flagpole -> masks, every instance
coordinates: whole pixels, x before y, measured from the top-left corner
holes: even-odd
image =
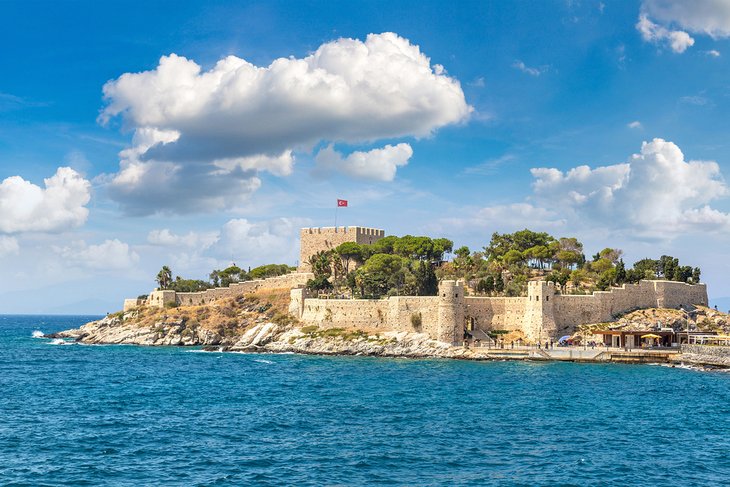
[[[335,216],[335,224],[334,222],[335,229],[336,231],[337,225],[337,215],[339,204],[336,205]]]

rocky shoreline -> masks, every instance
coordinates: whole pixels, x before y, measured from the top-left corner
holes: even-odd
[[[557,349],[548,353],[541,350],[515,350],[459,347],[434,340],[424,333],[408,332],[383,332],[302,326],[284,315],[268,302],[254,299],[197,309],[166,310],[153,314],[138,310],[110,315],[77,328],[46,335],[45,338],[70,340],[85,344],[123,344],[145,346],[167,346],[200,347],[207,351],[265,353],[292,353],[317,355],[366,356],[397,358],[442,358],[466,360],[557,360],[588,362],[620,361],[626,363],[644,363],[657,360],[678,365],[687,364],[698,367],[717,368],[730,368],[730,346],[725,351],[713,346],[711,350],[693,346],[683,352],[676,351],[658,358],[647,351],[643,357],[626,356],[643,352],[637,349],[617,358],[601,356],[597,353],[591,355],[576,349],[567,357]],[[232,315],[227,322],[215,314]]]
[[[125,322],[119,317],[108,316],[101,320],[88,323],[79,328],[46,335],[43,337],[54,339],[69,339],[86,344],[127,344],[145,346],[202,346],[204,350],[269,353],[294,353],[324,355],[347,355],[418,358],[478,358],[472,350],[456,347],[430,339],[425,333],[387,332],[372,334],[342,330],[311,330],[287,327],[271,322],[255,323],[239,336],[226,336],[209,330],[191,329],[185,323],[178,321],[159,323],[153,326],[140,326],[133,322]]]

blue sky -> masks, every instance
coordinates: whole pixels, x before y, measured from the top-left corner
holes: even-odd
[[[253,266],[274,261],[295,263],[299,226],[332,226],[336,197],[350,200],[350,207],[338,212],[338,224],[383,227],[389,234],[441,234],[476,249],[486,245],[492,232],[529,228],[582,239],[589,254],[609,245],[624,249],[627,262],[668,253],[702,269],[712,299],[730,296],[726,255],[730,231],[730,189],[724,181],[730,171],[728,144],[730,2],[725,0],[608,2],[575,0],[547,2],[312,2],[207,2],[203,3],[7,2],[0,4],[0,233],[0,312],[106,312],[118,308],[122,298],[148,292],[159,267],[166,264],[185,277],[204,278],[211,269],[231,263]]]

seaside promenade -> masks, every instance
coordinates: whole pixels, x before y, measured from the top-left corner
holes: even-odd
[[[518,346],[504,348],[491,346],[470,347],[474,354],[486,360],[500,359],[513,360],[534,360],[584,362],[648,363],[668,363],[679,361],[681,357],[681,351],[679,347],[663,348],[622,348],[599,346],[601,347],[566,346],[551,348],[539,348],[535,346]]]

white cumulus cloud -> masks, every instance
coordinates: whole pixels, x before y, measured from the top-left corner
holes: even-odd
[[[630,128],[635,129],[639,129],[643,128],[643,127],[640,121],[633,121],[629,123],[628,122],[627,127]]]
[[[44,179],[44,189],[18,176],[8,177],[0,183],[0,233],[38,232],[57,232],[84,224],[88,216],[88,210],[85,205],[90,201],[90,183],[74,170],[68,167],[59,167],[53,177]]]
[[[653,18],[665,24],[674,24],[693,33],[705,34],[714,38],[730,37],[730,2],[724,0],[642,0],[642,10],[648,13]]]
[[[255,222],[242,218],[229,220],[221,229],[218,240],[210,248],[208,254],[217,258],[235,260],[240,266],[244,263],[269,263],[283,259],[283,263],[288,263],[296,260],[298,253],[298,237],[300,228],[306,224],[304,220],[293,218],[280,218],[271,220]]]
[[[129,269],[136,265],[139,260],[139,255],[131,249],[129,245],[117,239],[107,240],[101,243],[89,245],[82,241],[78,241],[74,242],[70,245],[62,247],[55,247],[54,249],[64,260],[68,264],[72,266],[98,270],[120,270]]]
[[[291,173],[295,151],[310,151],[317,143],[367,143],[384,138],[429,136],[440,127],[466,120],[473,109],[466,102],[460,84],[406,39],[392,33],[369,34],[365,40],[341,39],[323,44],[307,57],[275,59],[269,66],[260,67],[234,56],[227,56],[206,72],[194,61],[174,54],[163,56],[155,70],[138,73],[126,73],[103,86],[107,104],[99,117],[102,124],[118,116],[136,132],[132,147],[121,153],[120,171],[108,179],[110,194],[132,213],[149,213],[160,210],[183,212],[227,207],[259,188],[258,172],[267,171],[279,176]]]
[[[687,32],[679,30],[671,30],[661,25],[653,23],[645,14],[641,14],[636,26],[645,41],[657,44],[667,44],[674,53],[682,53],[688,48],[694,45],[695,41]]]
[[[640,153],[632,155],[626,163],[596,168],[580,166],[564,172],[557,169],[543,168],[531,169],[535,178],[533,199],[541,206],[563,209],[572,217],[573,222],[585,226],[595,225],[633,232],[647,237],[671,237],[690,230],[727,231],[728,215],[710,207],[709,203],[727,196],[730,192],[721,175],[719,165],[712,161],[686,161],[679,147],[673,143],[659,138],[643,143]]]
[[[413,153],[411,146],[405,142],[395,145],[387,145],[383,148],[366,151],[355,151],[344,158],[331,144],[318,152],[315,159],[319,170],[324,172],[335,171],[357,178],[384,181],[392,181],[395,177],[397,168],[407,164]]]
[[[641,33],[644,40],[658,44],[667,43],[674,52],[681,53],[694,44],[694,40],[689,33],[709,36],[714,39],[730,37],[730,3],[726,0],[643,0],[637,28]],[[719,55],[718,51],[712,50],[707,53],[713,56]]]
[[[184,235],[176,234],[167,229],[156,229],[149,232],[147,239],[148,243],[158,246],[167,247],[186,247],[201,250],[208,248],[218,239],[218,232],[195,232],[191,231]]]

